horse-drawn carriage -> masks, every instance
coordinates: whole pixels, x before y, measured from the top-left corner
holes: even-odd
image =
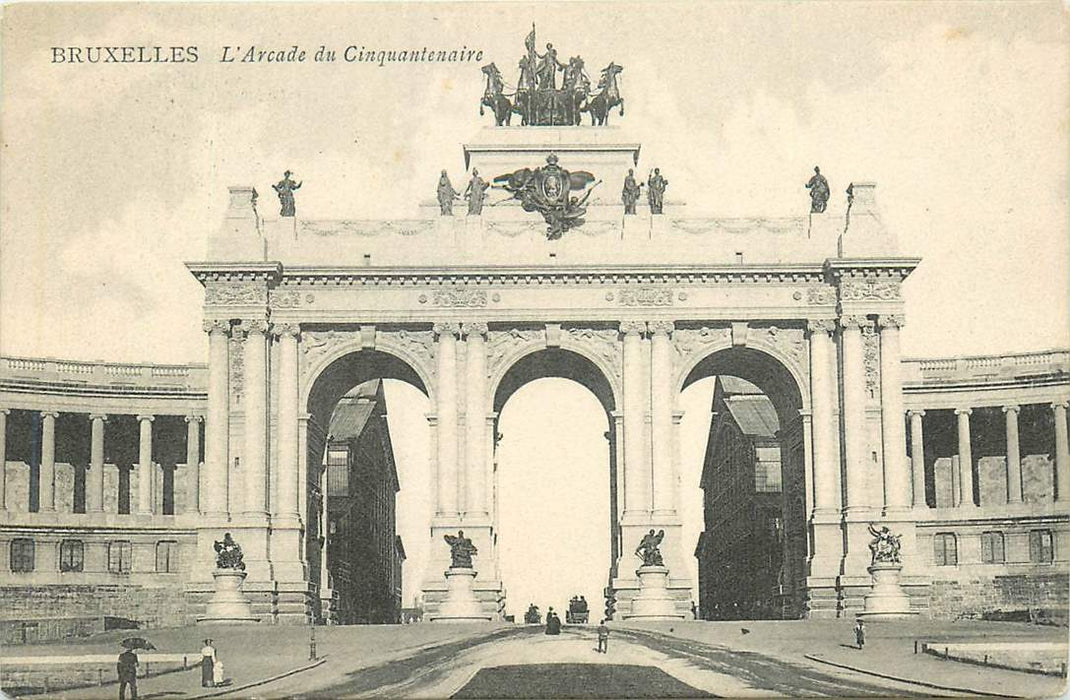
[[[589,621],[589,610],[587,602],[584,597],[580,596],[571,598],[566,615],[566,622],[570,624],[587,624]]]

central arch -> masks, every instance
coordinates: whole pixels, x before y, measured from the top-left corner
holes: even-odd
[[[683,367],[678,378],[680,392],[700,380],[712,377],[737,378],[756,387],[773,408],[776,424],[772,434],[779,449],[781,495],[774,522],[774,552],[769,552],[775,571],[769,572],[776,582],[775,603],[756,605],[745,612],[734,606],[726,611],[716,592],[717,582],[731,580],[731,567],[740,565],[738,552],[729,542],[732,538],[719,518],[719,511],[737,506],[750,508],[757,514],[759,498],[772,494],[759,494],[754,484],[755,474],[751,475],[751,494],[735,485],[727,496],[715,475],[714,455],[706,454],[701,482],[704,490],[704,526],[698,546],[700,615],[706,618],[752,616],[800,617],[803,613],[806,593],[806,560],[808,552],[807,513],[808,490],[811,478],[808,438],[808,393],[801,388],[807,386],[805,377],[789,358],[776,356],[769,349],[727,344],[699,356]],[[758,538],[748,536],[747,552],[759,548]],[[706,449],[711,449],[715,416],[711,414],[710,441]],[[718,396],[714,396],[713,410],[717,409]],[[760,519],[752,513],[747,522]],[[755,588],[759,587],[752,573]]]
[[[526,348],[515,354],[506,366],[492,379],[490,394],[497,436],[502,411],[507,403],[518,391],[534,382],[546,379],[566,379],[584,387],[597,401],[605,417],[605,437],[608,441],[608,464],[606,484],[608,488],[608,510],[609,558],[604,567],[606,586],[611,582],[613,568],[620,555],[617,447],[616,417],[618,408],[616,388],[602,359],[579,348],[549,347],[543,345]],[[592,608],[599,607],[593,600],[587,601]],[[495,469],[495,491],[499,473]],[[494,461],[498,459],[496,439]],[[591,615],[598,615],[597,609],[592,609]],[[529,601],[513,601],[519,605]]]
[[[305,524],[304,547],[309,579],[319,593],[314,604],[317,617],[322,620],[338,618],[333,606],[338,602],[329,593],[335,565],[327,561],[328,540],[332,535],[328,512],[327,460],[332,417],[343,399],[356,388],[367,387],[372,381],[397,380],[412,386],[430,400],[433,396],[425,369],[392,352],[364,347],[358,342],[341,343],[310,369],[303,387],[302,404],[307,411],[300,437],[304,443],[302,472],[306,475],[303,480]],[[381,448],[393,470],[393,454],[389,431],[378,433],[386,443]],[[391,492],[388,529],[391,534],[396,531],[395,502]],[[362,400],[385,401],[384,389],[380,386],[374,396],[361,396]],[[381,431],[381,427],[369,424],[369,428]],[[396,480],[396,470],[391,477]]]

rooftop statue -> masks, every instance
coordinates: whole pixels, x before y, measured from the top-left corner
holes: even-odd
[[[470,539],[464,536],[463,530],[459,530],[457,535],[444,535],[444,539],[451,549],[451,563],[450,568],[472,568],[472,556],[478,553],[477,549]]]
[[[656,535],[654,529],[650,529],[649,533],[643,537],[635,553],[643,562],[643,566],[664,566],[663,558],[660,552],[660,543],[664,540],[665,530],[660,530]]]
[[[478,170],[473,169],[471,178],[463,195],[464,198],[468,200],[468,215],[473,216],[477,216],[481,215],[486,197],[486,191],[490,185],[479,177]]]
[[[640,197],[642,187],[644,183],[637,183],[634,176],[634,170],[629,168],[622,190],[622,199],[625,209],[625,215],[636,215],[636,205]]]
[[[571,57],[567,64],[561,62],[553,45],[548,43],[544,54],[536,52],[536,35],[534,26],[525,40],[526,53],[518,62],[519,73],[515,90],[509,92],[501,73],[493,62],[482,67],[486,82],[479,113],[485,115],[484,106],[490,107],[494,113],[497,126],[509,125],[513,113],[520,115],[522,126],[579,125],[583,112],[591,113],[591,124],[603,125],[608,123],[609,110],[619,105],[623,117],[623,100],[620,95],[617,77],[624,67],[611,62],[602,72],[597,91],[591,92],[591,81],[586,72],[584,61],[580,56]],[[561,88],[557,81],[561,70]]]
[[[806,183],[805,187],[810,190],[811,202],[811,213],[821,213],[825,212],[830,193],[829,184],[825,177],[821,175],[819,167],[815,166],[814,171],[814,176]]]
[[[547,238],[555,241],[565,232],[584,223],[583,217],[586,213],[586,202],[597,183],[588,188],[595,179],[591,173],[583,171],[569,172],[557,165],[558,157],[551,153],[546,160],[548,164],[534,170],[527,168],[493,178],[496,185],[511,193],[513,198],[519,200],[524,211],[540,213],[548,225]],[[586,190],[581,199],[571,195],[571,191]]]
[[[287,170],[284,174],[284,178],[279,182],[273,186],[279,197],[281,208],[280,216],[285,217],[295,217],[295,205],[294,192],[301,187],[302,183],[294,181],[290,179],[291,171]]]
[[[453,187],[446,170],[442,170],[437,187],[437,198],[440,208],[440,215],[445,216],[452,216],[453,200],[459,198],[459,193]]]
[[[652,175],[648,179],[647,183],[648,187],[648,201],[652,215],[661,215],[663,212],[664,200],[664,193],[669,183],[660,173],[660,168],[655,168]]]

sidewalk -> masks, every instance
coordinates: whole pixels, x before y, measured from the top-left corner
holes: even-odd
[[[922,683],[932,687],[1020,697],[1058,697],[1066,688],[1066,679],[948,661],[920,653],[921,642],[985,641],[989,643],[1042,642],[1067,642],[1067,628],[1038,627],[1019,623],[914,620],[880,622],[867,625],[867,643],[864,651],[854,648],[853,620],[830,620],[649,623],[628,626],[744,651],[750,651],[803,662],[828,671],[843,667],[877,676]],[[918,641],[919,654],[914,653],[914,641]]]
[[[293,626],[242,626],[191,627],[140,631],[140,635],[152,641],[160,652],[173,653],[199,650],[205,637],[210,636],[224,665],[228,687],[212,689],[200,687],[200,667],[139,680],[139,695],[191,700],[205,695],[224,695],[253,683],[257,684],[290,672],[310,666],[309,652],[310,628]],[[473,625],[465,626],[419,624],[415,625],[388,625],[315,627],[317,657],[344,658],[349,669],[375,664],[418,647],[486,634],[499,627],[490,625]],[[39,655],[64,655],[118,653],[118,639],[129,635],[128,630],[125,634],[106,633],[89,638],[80,643],[10,646],[3,648],[4,657]],[[117,685],[113,682],[104,686],[50,692],[48,697],[69,700],[86,700],[115,697]]]

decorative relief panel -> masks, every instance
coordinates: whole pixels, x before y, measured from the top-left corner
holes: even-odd
[[[300,345],[304,357],[301,363],[302,373],[307,372],[320,358],[339,346],[348,342],[359,340],[360,335],[358,330],[326,330],[322,331],[302,331]]]
[[[569,327],[566,332],[571,341],[586,348],[593,354],[603,359],[610,368],[614,377],[619,381],[622,376],[623,361],[621,344],[618,330],[609,328]]]
[[[748,336],[749,340],[766,345],[775,350],[801,367],[805,367],[807,346],[803,329],[792,328],[788,329],[779,328],[775,326],[760,328],[751,328]]]
[[[479,308],[488,306],[488,296],[486,290],[460,287],[453,289],[439,289],[433,291],[431,297],[432,305],[438,307],[475,307]],[[421,295],[422,300],[425,295]]]
[[[806,303],[810,305],[825,305],[834,304],[837,300],[835,288],[829,287],[810,287],[806,289],[805,295]],[[801,300],[803,296],[802,292],[796,292],[794,296],[795,300]]]
[[[434,377],[436,372],[435,357],[435,339],[433,330],[392,329],[394,330],[377,330],[377,346],[387,351],[394,348],[422,364],[422,369],[429,376]]]
[[[634,288],[626,287],[618,290],[616,297],[620,306],[634,307],[638,306],[647,307],[673,306],[673,289],[657,287],[638,287]]]
[[[486,365],[488,378],[496,374],[505,360],[520,350],[524,346],[545,344],[545,329],[521,329],[513,328],[506,330],[492,330],[487,333],[486,347],[487,355],[487,361]]]
[[[237,406],[241,403],[244,385],[244,332],[236,326],[232,331],[229,355],[230,363],[229,372],[231,405]]]
[[[863,350],[863,359],[865,370],[867,398],[880,400],[880,362],[879,333],[871,322],[862,328]]]
[[[846,277],[840,281],[840,299],[846,301],[877,300],[897,300],[901,297],[900,293],[901,281],[897,279],[885,278],[868,278]]]
[[[269,292],[269,307],[274,309],[297,308],[301,303],[301,291],[294,289],[274,289]]]
[[[266,284],[259,282],[218,282],[210,281],[205,283],[205,304],[211,306],[260,305],[265,305],[268,301]]]
[[[677,354],[677,367],[682,366],[694,355],[704,354],[710,348],[715,345],[729,345],[731,341],[731,332],[729,328],[714,328],[703,326],[699,328],[677,328],[673,334],[673,344]]]

